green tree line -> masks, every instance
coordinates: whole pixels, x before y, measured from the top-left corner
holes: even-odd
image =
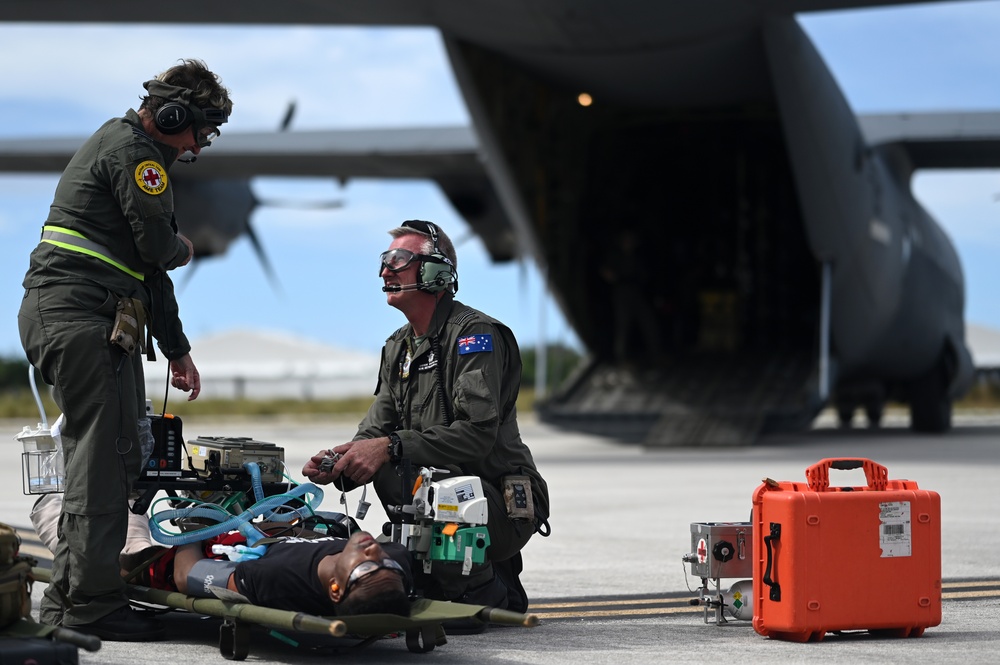
[[[176,415],[210,414],[215,415],[240,414],[273,415],[303,413],[364,413],[371,401],[368,395],[356,398],[339,400],[306,400],[280,399],[259,401],[243,400],[221,400],[201,399],[190,403],[182,401],[170,404],[169,410]],[[39,417],[37,404],[31,392],[28,377],[28,363],[22,356],[12,357],[0,357],[0,418],[27,418],[33,420]],[[546,349],[547,363],[546,392],[550,394],[563,383],[581,360],[581,354],[573,349],[561,344],[549,344]],[[524,402],[519,399],[518,409],[529,408],[533,400],[537,367],[537,351],[533,346],[522,349],[522,395]],[[36,384],[48,417],[51,421],[58,411],[51,399],[51,391],[36,372]],[[154,408],[159,409],[162,396],[150,396],[154,402]]]
[[[582,360],[581,354],[572,348],[560,343],[549,343],[546,348],[546,392],[549,393],[558,388],[577,367]],[[534,389],[537,373],[537,352],[535,346],[521,348],[522,362],[522,389]]]
[[[316,400],[311,402],[291,399],[279,399],[260,402],[200,399],[193,403],[182,402],[170,405],[173,413],[233,414],[257,414],[262,415],[304,413],[364,413],[371,401],[370,395],[346,400]],[[23,357],[0,357],[0,418],[38,418],[38,408],[30,389],[28,378],[28,364]],[[572,348],[562,344],[551,344],[546,347],[547,365],[546,393],[551,394],[561,386],[582,361],[582,355]],[[955,404],[960,408],[997,408],[1000,404],[1000,380],[995,372],[980,377],[966,395]],[[522,350],[522,396],[526,399],[523,405],[519,399],[519,409],[528,408],[533,400],[537,367],[537,353],[535,348],[525,346]],[[58,412],[51,400],[49,387],[43,383],[36,372],[36,383],[50,420]]]
[[[0,392],[7,393],[14,393],[23,390],[29,390],[28,375],[28,362],[22,357],[0,357]],[[36,382],[38,378],[36,374]]]

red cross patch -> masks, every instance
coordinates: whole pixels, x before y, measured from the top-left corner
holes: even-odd
[[[136,167],[135,174],[135,180],[140,189],[148,194],[155,195],[159,195],[166,189],[168,180],[166,170],[158,163],[154,161],[148,160],[141,163]]]

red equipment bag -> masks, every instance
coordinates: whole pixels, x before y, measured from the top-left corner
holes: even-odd
[[[822,640],[826,632],[861,630],[892,636],[920,636],[925,628],[941,624],[941,551],[940,496],[935,492],[920,489],[913,480],[888,480],[887,468],[865,458],[824,459],[806,470],[807,483],[766,480],[753,493],[754,630],[764,636],[798,642]],[[868,487],[829,487],[829,469],[864,469]]]

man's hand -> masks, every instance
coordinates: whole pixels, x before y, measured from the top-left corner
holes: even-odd
[[[334,481],[339,477],[339,473],[334,471],[332,465],[327,468],[323,462],[333,456],[333,450],[323,450],[310,458],[302,469],[302,474],[308,478],[312,483],[324,485]]]
[[[185,392],[192,392],[188,397],[188,401],[196,399],[200,393],[200,375],[190,355],[186,354],[180,358],[170,361],[171,383],[174,387]]]
[[[388,446],[389,442],[387,436],[375,439],[364,439],[339,445],[328,451],[322,451],[310,459],[303,468],[302,473],[313,482],[319,484],[327,484],[342,476],[360,485],[367,483],[383,465],[389,462]],[[321,471],[320,466],[329,451],[339,454],[340,458],[329,472]]]

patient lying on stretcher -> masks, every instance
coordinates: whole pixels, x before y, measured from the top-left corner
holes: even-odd
[[[312,539],[293,537],[269,544],[260,558],[237,561],[210,558],[212,542],[227,543],[226,537],[176,546],[151,565],[141,581],[148,586],[171,589],[193,596],[214,598],[211,588],[216,587],[239,593],[253,604],[322,616],[385,613],[409,616],[408,591],[412,585],[408,553],[405,547],[394,543],[378,543],[367,532],[356,532],[349,538],[326,536]],[[159,548],[152,543],[145,517],[130,515],[128,540],[122,557],[123,567],[129,569],[141,563]],[[61,495],[44,495],[32,511],[31,519],[41,539],[52,549]]]
[[[392,543],[380,544],[367,532],[356,532],[348,539],[329,536],[316,539],[291,538],[270,544],[262,557],[238,562],[206,558],[203,542],[178,546],[174,558],[174,581],[179,592],[194,596],[213,597],[211,586],[226,588],[244,596],[253,604],[317,615],[390,614],[408,615],[410,606],[407,593],[410,583],[408,554],[404,547]]]

